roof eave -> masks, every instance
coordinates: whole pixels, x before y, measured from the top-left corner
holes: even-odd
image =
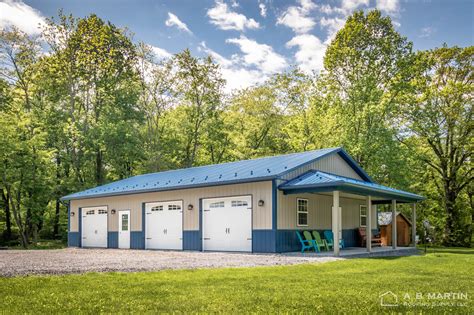
[[[288,186],[287,187],[288,183],[280,185],[279,189],[284,191],[285,194],[305,193],[318,192],[325,192],[333,190],[339,190],[351,193],[357,193],[365,195],[373,195],[378,197],[390,199],[395,199],[404,202],[416,202],[426,199],[423,197],[415,194],[407,193],[400,193],[389,191],[379,189],[371,187],[349,183],[342,181],[335,181],[330,183],[312,184],[293,186]]]
[[[61,201],[65,201],[87,199],[118,196],[123,195],[137,194],[157,192],[166,191],[170,191],[186,189],[199,188],[217,186],[222,185],[226,185],[246,183],[254,182],[269,181],[277,178],[277,175],[272,175],[266,176],[242,180],[234,180],[209,183],[196,184],[181,186],[167,187],[147,189],[128,191],[113,192],[101,194],[78,196],[71,196],[74,194],[67,195],[60,198]]]

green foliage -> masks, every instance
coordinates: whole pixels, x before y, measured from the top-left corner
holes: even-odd
[[[403,89],[410,76],[409,67],[413,58],[411,42],[396,32],[389,17],[382,17],[380,12],[375,10],[365,14],[361,10],[348,18],[345,26],[341,29],[328,47],[324,60],[325,70],[319,83],[312,105],[312,112],[319,127],[315,138],[328,139],[332,146],[343,145],[369,173],[380,182],[403,187],[405,183],[398,181],[402,177],[404,159],[400,151],[393,122],[398,110],[397,96]]]
[[[86,313],[144,312],[163,313],[190,313],[194,312],[215,313],[278,313],[282,312],[315,313],[333,313],[335,309],[343,313],[366,312],[374,313],[393,312],[434,312],[468,314],[474,311],[473,299],[454,301],[429,301],[425,295],[434,292],[456,292],[467,293],[469,299],[474,293],[472,285],[474,270],[474,256],[472,252],[458,251],[453,253],[447,252],[418,256],[381,259],[355,259],[333,262],[292,266],[148,272],[144,273],[91,273],[83,275],[17,277],[0,279],[0,293],[3,298],[3,310],[8,313],[24,313],[32,310],[59,313],[73,312]],[[400,306],[387,308],[380,305],[379,295],[389,290],[398,295]],[[403,305],[405,294],[412,296],[408,302],[421,302],[414,299],[417,291],[426,297],[421,301],[428,305],[411,307]],[[466,306],[454,306],[443,302],[464,302]]]
[[[14,29],[2,31],[0,38],[0,148],[0,189],[0,231],[4,241],[15,240],[18,234],[24,247],[39,237],[65,238],[67,231],[66,207],[59,202],[59,198],[69,193],[138,174],[335,146],[344,146],[377,182],[425,195],[428,199],[418,206],[419,223],[426,218],[436,226],[436,239],[446,244],[471,246],[474,186],[472,179],[472,60],[473,48],[444,47],[433,51],[413,53],[411,43],[394,29],[391,20],[375,10],[368,12],[354,12],[329,45],[324,60],[324,70],[318,75],[307,75],[296,69],[274,75],[261,84],[227,94],[223,90],[224,84],[219,67],[210,57],[194,57],[188,49],[166,60],[156,60],[152,48],[142,43],[135,44],[130,33],[93,15],[80,19],[60,12],[57,20],[48,20],[41,35],[48,45],[45,55],[38,40]]]
[[[474,47],[461,48],[457,47],[444,47],[434,50],[419,53],[414,71],[416,74],[411,82],[411,92],[405,95],[406,102],[402,108],[402,125],[401,134],[406,135],[405,143],[410,150],[415,151],[425,166],[424,172],[429,184],[422,190],[444,208],[443,212],[436,211],[431,213],[443,219],[443,224],[439,224],[438,228],[442,231],[441,237],[446,245],[459,245],[470,246],[472,234],[472,217],[473,213],[472,204],[468,199],[469,189],[473,183],[472,153],[474,148],[473,135],[474,126],[473,119],[473,102],[474,82],[473,71]]]

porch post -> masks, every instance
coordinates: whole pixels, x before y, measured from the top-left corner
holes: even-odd
[[[412,208],[412,246],[415,247],[416,247],[416,203],[413,203]]]
[[[396,200],[392,200],[392,248],[395,249],[397,248],[397,230],[396,211]]]
[[[372,201],[371,196],[367,196],[366,199],[367,222],[366,225],[366,244],[367,252],[371,252],[372,250],[371,242],[372,240]]]
[[[339,246],[339,228],[340,224],[339,219],[339,210],[340,192],[338,191],[333,191],[333,197],[332,218],[332,222],[333,244],[333,248],[334,254],[335,256],[339,256],[340,249]]]

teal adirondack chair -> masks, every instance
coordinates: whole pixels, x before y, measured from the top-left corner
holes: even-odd
[[[320,252],[321,251],[318,243],[313,239],[312,234],[308,231],[304,231],[303,234],[305,238],[308,243],[312,243],[314,248],[316,252]]]
[[[311,250],[312,248],[316,248],[314,246],[314,242],[309,241],[303,238],[298,230],[297,232],[296,230],[297,237],[299,240],[301,244],[301,252],[303,253],[306,249]]]
[[[326,240],[326,242],[329,248],[333,248],[334,246],[334,241],[333,234],[331,230],[327,230],[323,232],[324,236]],[[340,239],[339,242],[339,248],[345,248],[344,240],[342,239]]]
[[[320,235],[318,231],[312,231],[313,237],[315,241],[319,248],[320,249],[325,249],[327,252],[329,249],[327,243],[325,239],[321,239]]]

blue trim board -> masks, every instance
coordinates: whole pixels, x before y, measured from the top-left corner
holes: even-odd
[[[272,253],[276,252],[275,240],[276,230],[252,230],[252,252],[257,253]]]
[[[68,232],[68,247],[80,247],[80,233],[78,232]]]
[[[71,202],[67,203],[67,207],[68,219],[68,232],[70,232],[70,226],[71,222],[70,218],[71,220],[70,213],[70,203]]]
[[[277,197],[278,189],[277,185],[276,180],[272,180],[272,230],[276,230],[277,228]]]
[[[110,231],[108,232],[107,247],[110,248],[118,248],[118,232],[116,231]]]
[[[78,211],[78,223],[79,241],[79,247],[82,247],[82,208],[79,208]]]
[[[144,203],[142,203],[142,235],[143,241],[142,239],[143,245],[143,249],[145,249],[145,241],[146,236],[145,234],[146,218],[146,214],[145,212],[146,208],[146,204]]]
[[[144,232],[142,231],[131,231],[130,236],[130,248],[133,249],[145,249],[144,234]]]
[[[183,231],[183,250],[200,251],[202,250],[202,244],[201,235],[199,230],[195,230],[191,231]]]

